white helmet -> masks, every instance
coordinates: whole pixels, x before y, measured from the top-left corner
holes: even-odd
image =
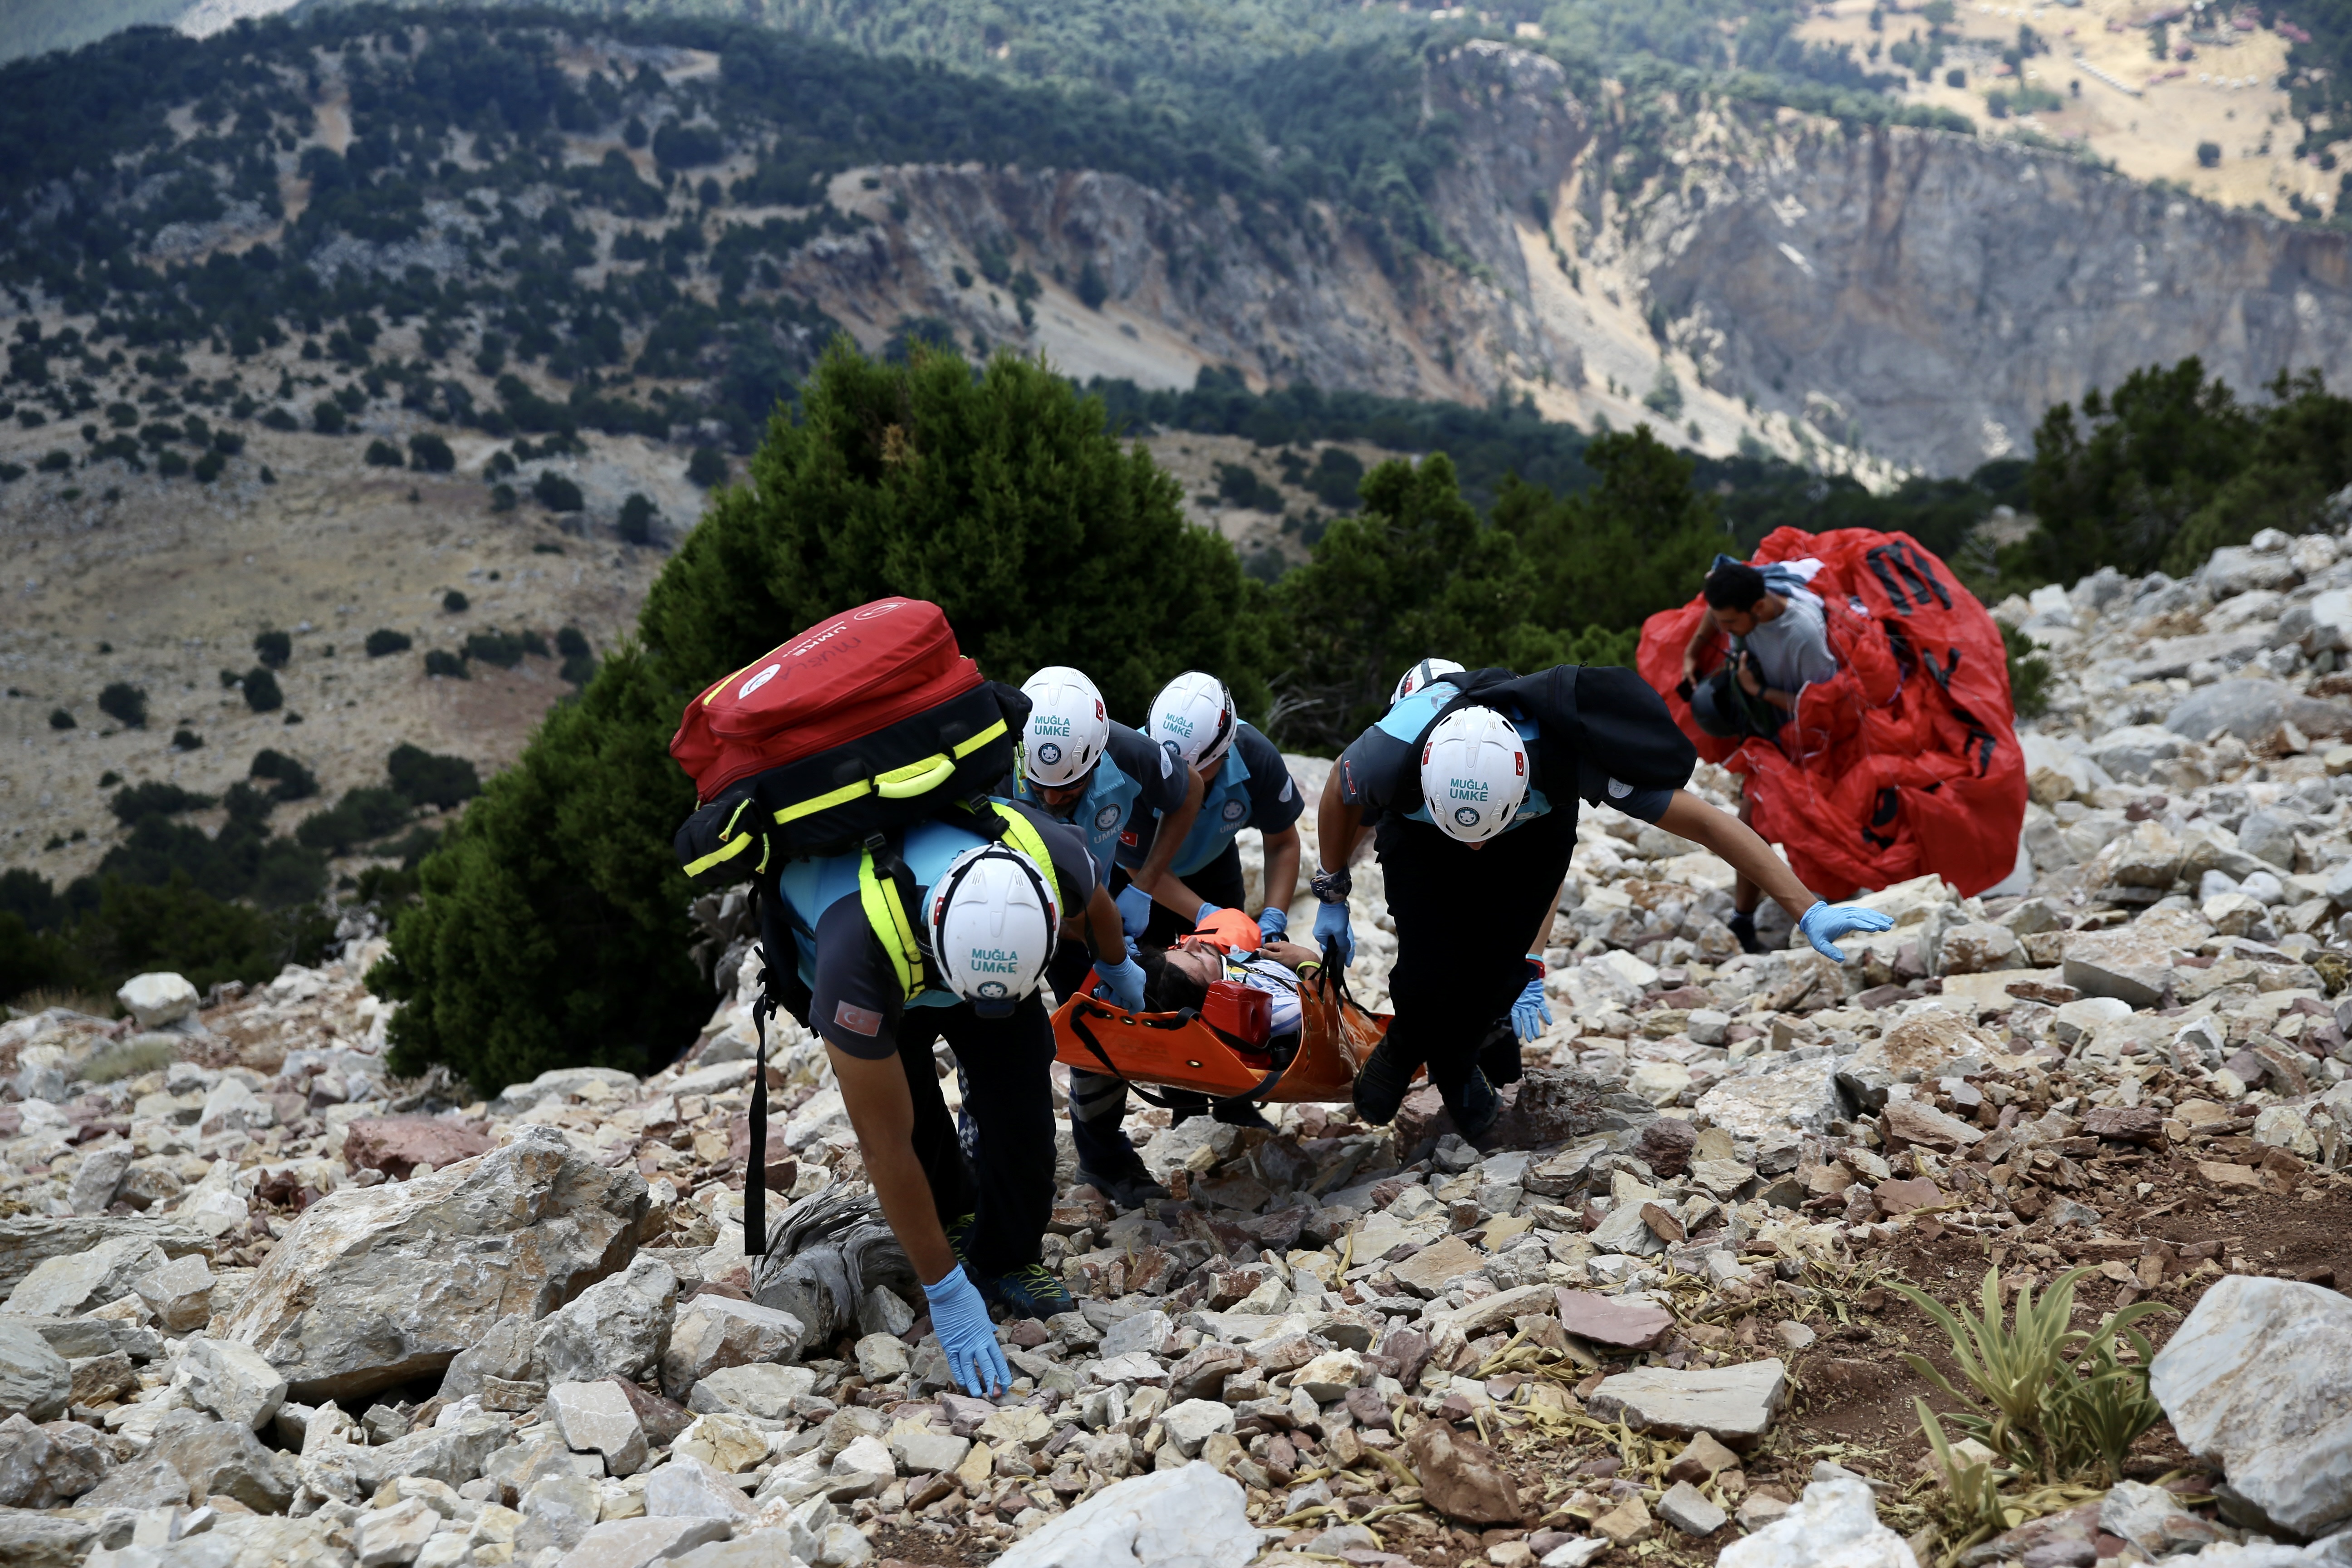
[[[1084,778],[1102,756],[1110,731],[1106,710],[1097,688],[1083,673],[1072,668],[1055,666],[1038,669],[1021,689],[1033,704],[1023,736],[1022,765],[1024,775],[1037,784],[1064,787]]]
[[[1391,697],[1391,705],[1422,689],[1442,676],[1462,672],[1465,667],[1455,661],[1440,658],[1430,658],[1423,660],[1407,670],[1396,685]]]
[[[1202,671],[1186,671],[1171,681],[1153,700],[1149,718],[1149,736],[1180,763],[1193,768],[1209,768],[1220,762],[1233,742],[1239,719],[1230,692],[1223,681]]]
[[[1525,744],[1512,722],[1490,707],[1465,707],[1441,720],[1429,734],[1421,760],[1421,784],[1431,821],[1449,837],[1465,843],[1479,843],[1497,836],[1510,824],[1527,796],[1528,763]]]
[[[987,1014],[1000,1013],[1037,990],[1058,942],[1059,911],[1054,884],[1026,854],[1003,844],[986,844],[959,854],[930,889],[924,910],[927,935],[946,988]]]

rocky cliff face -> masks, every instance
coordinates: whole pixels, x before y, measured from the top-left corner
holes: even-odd
[[[1532,201],[1558,187],[1589,141],[1586,115],[1554,61],[1491,44],[1471,46],[1432,70],[1429,108],[1462,120],[1465,153],[1436,206],[1468,269],[1381,249],[1320,204],[1292,211],[1247,210],[1230,201],[1201,202],[1101,173],[923,165],[888,169],[871,191],[865,172],[836,181],[832,199],[876,220],[872,227],[814,243],[797,255],[787,279],[841,319],[882,329],[907,315],[934,316],[992,344],[1023,337],[1009,290],[957,283],[954,270],[992,252],[1015,257],[1058,282],[1040,299],[1035,340],[1064,370],[1187,385],[1201,364],[1233,364],[1262,379],[1427,397],[1483,399],[1500,385],[1584,379],[1579,345],[1533,311],[1519,231],[1532,225]],[[1108,289],[1100,310],[1084,307],[1072,290],[1089,262]]]
[[[1558,418],[1659,419],[1642,401],[1668,374],[1685,384],[1683,434],[1719,450],[1747,436],[1836,465],[1873,456],[1950,473],[2027,447],[2044,407],[2192,353],[2242,392],[2291,367],[2352,372],[2347,237],[2182,197],[2045,151],[1927,131],[1844,128],[1788,113],[1694,104],[1648,179],[1628,194],[1620,171],[1639,156],[1612,105],[1587,106],[1549,58],[1484,42],[1431,66],[1426,102],[1458,123],[1458,157],[1431,199],[1458,265],[1381,252],[1321,206],[1280,213],[1199,201],[1098,173],[910,166],[841,179],[833,198],[876,219],[874,228],[815,243],[797,257],[792,282],[877,337],[907,315],[936,316],[990,342],[1027,341],[1066,370],[1182,385],[1204,364],[1234,364],[1256,379],[1470,400],[1525,393]],[[1073,285],[1048,289],[1028,335],[1005,291],[957,284],[953,270],[994,249]],[[1109,291],[1099,309],[1083,306],[1071,289],[1090,261]]]
[[[1816,424],[1851,423],[1863,444],[1946,472],[2024,447],[2045,405],[2118,383],[2136,367],[2195,354],[2236,388],[2249,392],[2284,369],[2315,365],[2338,379],[2352,363],[2347,237],[2182,198],[2045,152],[1927,132],[1885,128],[1852,133],[1808,126],[1775,129],[1726,153],[1631,219],[1627,264],[1675,322],[1672,337],[1699,361],[1709,384],[1801,414],[1810,397]]]

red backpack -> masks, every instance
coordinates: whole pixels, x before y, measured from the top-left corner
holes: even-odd
[[[1016,689],[984,679],[972,660],[962,656],[942,610],[925,601],[893,597],[857,606],[814,626],[706,689],[688,705],[669,752],[695,782],[701,806],[679,831],[677,849],[690,879],[730,884],[783,858],[835,853],[987,793],[1011,771],[1029,703]]]

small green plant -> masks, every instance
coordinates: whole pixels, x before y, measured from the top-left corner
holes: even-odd
[[[2045,712],[2048,707],[2048,689],[2054,674],[2049,662],[2028,636],[2017,628],[2004,626],[2001,629],[2006,653],[2014,713],[2021,718],[2035,718]]]
[[[385,628],[378,628],[368,635],[364,646],[366,656],[373,658],[408,650],[412,646],[412,639],[407,634]]]
[[[1944,1489],[1941,1510],[1944,1539],[1962,1551],[1982,1540],[2013,1527],[2000,1486],[2015,1472],[2000,1469],[1986,1460],[1967,1458],[1954,1449],[1939,1420],[1924,1401],[1915,1396],[1914,1404]]]
[[[2110,1315],[2091,1331],[2071,1329],[2076,1283],[2089,1269],[2076,1267],[2051,1283],[2037,1303],[2031,1284],[2019,1287],[2012,1319],[2004,1323],[2000,1273],[1995,1267],[1982,1281],[1980,1313],[1947,1307],[1914,1287],[1895,1282],[1893,1286],[1943,1328],[1970,1393],[1964,1393],[1922,1356],[1906,1354],[1912,1368],[1969,1407],[1948,1417],[1952,1425],[1981,1442],[2018,1471],[2053,1484],[2103,1468],[2111,1482],[2117,1478],[2125,1451],[2162,1414],[2147,1392],[2148,1342],[2130,1326],[2141,1318],[2172,1309],[2158,1301],[2141,1301]],[[2116,1352],[2118,1337],[2129,1341],[2137,1361],[2126,1363]]]
[[[132,1037],[100,1046],[80,1066],[76,1076],[90,1083],[108,1083],[166,1068],[176,1058],[172,1040],[152,1035]]]

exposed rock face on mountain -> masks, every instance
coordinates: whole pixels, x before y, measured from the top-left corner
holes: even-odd
[[[1457,265],[1378,250],[1321,206],[1273,215],[1148,188],[1116,174],[919,165],[884,171],[882,192],[837,182],[833,199],[877,219],[872,228],[816,240],[795,257],[790,278],[843,320],[883,327],[905,315],[936,316],[992,342],[1012,335],[1013,301],[954,281],[955,267],[986,251],[1032,253],[1066,281],[1091,264],[1108,291],[1099,310],[1049,289],[1035,340],[1066,370],[1185,384],[1201,365],[1230,363],[1270,380],[1469,401],[1525,393],[1558,418],[1658,419],[1640,400],[1664,371],[1696,382],[1684,410],[1710,447],[1751,434],[1781,449],[1843,447],[1944,473],[2026,448],[2044,407],[2192,353],[2235,387],[2252,389],[2287,367],[2352,373],[2352,258],[2345,237],[2203,203],[2018,143],[1913,129],[1847,127],[1752,106],[1695,103],[1666,147],[1651,147],[1576,97],[1556,62],[1498,44],[1478,42],[1431,65],[1426,100],[1457,124],[1456,155],[1430,199]]]
[[[1437,195],[1446,230],[1479,274],[1466,275],[1419,255],[1383,253],[1322,204],[1282,215],[1245,210],[1230,201],[1202,202],[1104,173],[916,164],[885,173],[886,200],[860,199],[855,180],[837,181],[834,200],[877,218],[874,226],[814,241],[795,256],[786,279],[845,321],[884,322],[904,314],[940,317],[992,342],[1013,334],[1012,302],[984,287],[958,284],[954,270],[975,256],[1031,252],[1066,281],[1092,265],[1107,288],[1110,314],[1093,321],[1058,289],[1041,302],[1049,354],[1066,370],[1188,384],[1197,365],[1234,364],[1273,379],[1427,397],[1483,397],[1498,385],[1548,377],[1572,385],[1585,379],[1578,344],[1534,311],[1518,236],[1537,199],[1555,191],[1590,140],[1586,115],[1555,61],[1498,45],[1471,44],[1431,72],[1430,107],[1462,121],[1465,157]],[[906,205],[886,216],[887,197]]]
[[[2031,446],[2031,431],[2047,404],[2118,384],[2134,369],[2196,354],[2232,386],[2250,390],[2286,369],[2315,365],[2338,377],[2352,362],[2352,258],[2344,237],[2180,197],[2059,155],[2006,143],[1899,128],[1847,131],[1812,127],[1763,138],[1702,168],[1635,217],[1627,264],[1676,322],[1671,336],[1702,363],[1707,382],[1773,407],[1820,397],[1818,422],[1851,419],[1866,445],[1948,473]]]

